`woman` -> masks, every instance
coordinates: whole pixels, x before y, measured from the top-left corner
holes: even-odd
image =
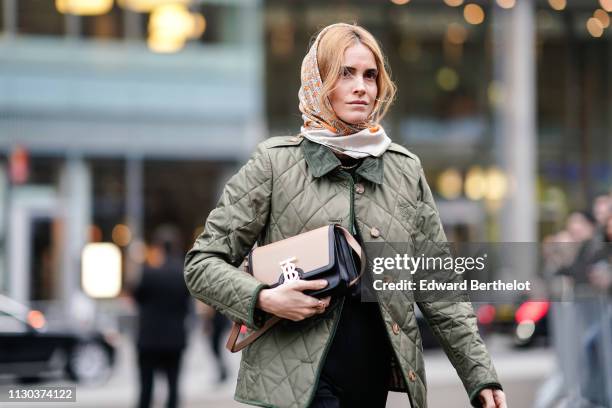
[[[381,296],[378,303],[361,302],[359,290],[346,297],[320,300],[303,294],[303,290],[323,288],[326,281],[294,281],[270,289],[237,268],[255,242],[263,245],[332,223],[338,223],[349,229],[362,244],[414,241],[417,246],[446,240],[418,158],[403,147],[392,143],[379,123],[393,100],[395,88],[388,75],[380,48],[370,33],[357,25],[335,24],[323,29],[313,43],[302,64],[299,106],[304,122],[299,137],[273,137],[261,143],[252,157],[238,173],[229,180],[217,207],[210,213],[203,231],[186,257],[185,278],[193,296],[213,306],[235,321],[256,331],[271,314],[285,319],[243,351],[235,399],[248,404],[270,407],[384,407],[388,390],[407,392],[412,408],[426,407],[426,391],[421,342],[414,314],[413,302],[401,296]],[[458,371],[474,406],[505,407],[505,398],[479,333],[470,303],[436,303],[420,302],[419,305]]]

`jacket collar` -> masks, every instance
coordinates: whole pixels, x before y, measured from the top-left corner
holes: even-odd
[[[339,166],[341,163],[332,150],[320,144],[316,143],[304,138],[302,146],[307,165],[314,177],[318,178],[327,174]],[[362,162],[356,170],[356,173],[362,177],[376,184],[382,184],[383,178],[383,162],[382,157],[377,157],[367,156]]]

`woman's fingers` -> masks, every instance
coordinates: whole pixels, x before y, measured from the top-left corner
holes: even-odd
[[[496,405],[494,401],[493,394],[491,389],[485,389],[480,392],[480,401],[483,408],[496,408]]]
[[[329,300],[325,301],[314,298],[307,296],[309,299],[307,303],[306,307],[300,307],[294,312],[290,318],[294,321],[299,321],[312,316],[316,314],[320,314],[324,313],[329,303]]]
[[[290,283],[293,289],[301,291],[308,290],[317,290],[325,288],[328,284],[326,280],[322,279],[315,280],[300,280],[294,281]]]
[[[493,392],[493,396],[496,406],[496,408],[507,408],[507,404],[505,394],[502,390],[494,390]]]
[[[331,299],[332,298],[328,296],[328,297],[321,299],[320,298],[317,302],[317,309],[320,309],[320,313],[324,312],[327,307],[329,306]]]
[[[320,299],[303,293],[304,290],[316,290],[324,288],[327,284],[327,280],[317,280],[311,281],[300,280],[288,282],[274,289],[281,291],[278,293],[283,293],[283,308],[282,317],[295,321],[299,321],[317,314],[324,313],[326,309],[329,305],[331,300],[330,296]]]
[[[311,308],[303,308],[297,310],[289,316],[289,319],[293,321],[301,321],[318,313],[317,309]]]
[[[304,306],[313,308],[326,307],[329,305],[330,300],[329,296],[325,298],[321,299],[316,298],[312,296],[307,295],[302,292],[303,290],[314,289],[320,289],[327,285],[327,281],[323,280],[319,280],[315,281],[296,281],[290,289],[296,291],[295,295],[296,295]]]

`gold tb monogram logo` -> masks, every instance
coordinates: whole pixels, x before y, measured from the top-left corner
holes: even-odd
[[[296,266],[294,262],[296,261],[296,257],[292,257],[287,259],[280,262],[281,269],[284,277],[285,282],[289,281],[300,280],[299,274],[297,270],[296,271]]]

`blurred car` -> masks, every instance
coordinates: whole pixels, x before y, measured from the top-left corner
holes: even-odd
[[[473,304],[479,327],[483,334],[496,333],[507,334],[512,333],[515,321],[514,319],[517,306],[517,303],[475,303]]]
[[[514,344],[518,347],[526,347],[542,343],[546,343],[548,339],[548,316],[550,308],[550,301],[526,301],[519,306],[515,313]]]
[[[104,335],[98,331],[80,332],[68,329],[50,329],[43,313],[29,308],[5,296],[0,295],[0,375],[14,377],[22,381],[36,381],[43,377],[54,376],[66,377],[79,383],[96,384],[104,383],[110,376],[115,360],[115,342],[111,335]]]
[[[507,334],[512,337],[513,344],[517,347],[527,347],[539,344],[546,344],[548,337],[548,314],[550,302],[546,301],[518,300],[514,303],[498,303],[492,304],[488,303],[474,304],[475,311],[481,333],[485,335],[493,332]]]

